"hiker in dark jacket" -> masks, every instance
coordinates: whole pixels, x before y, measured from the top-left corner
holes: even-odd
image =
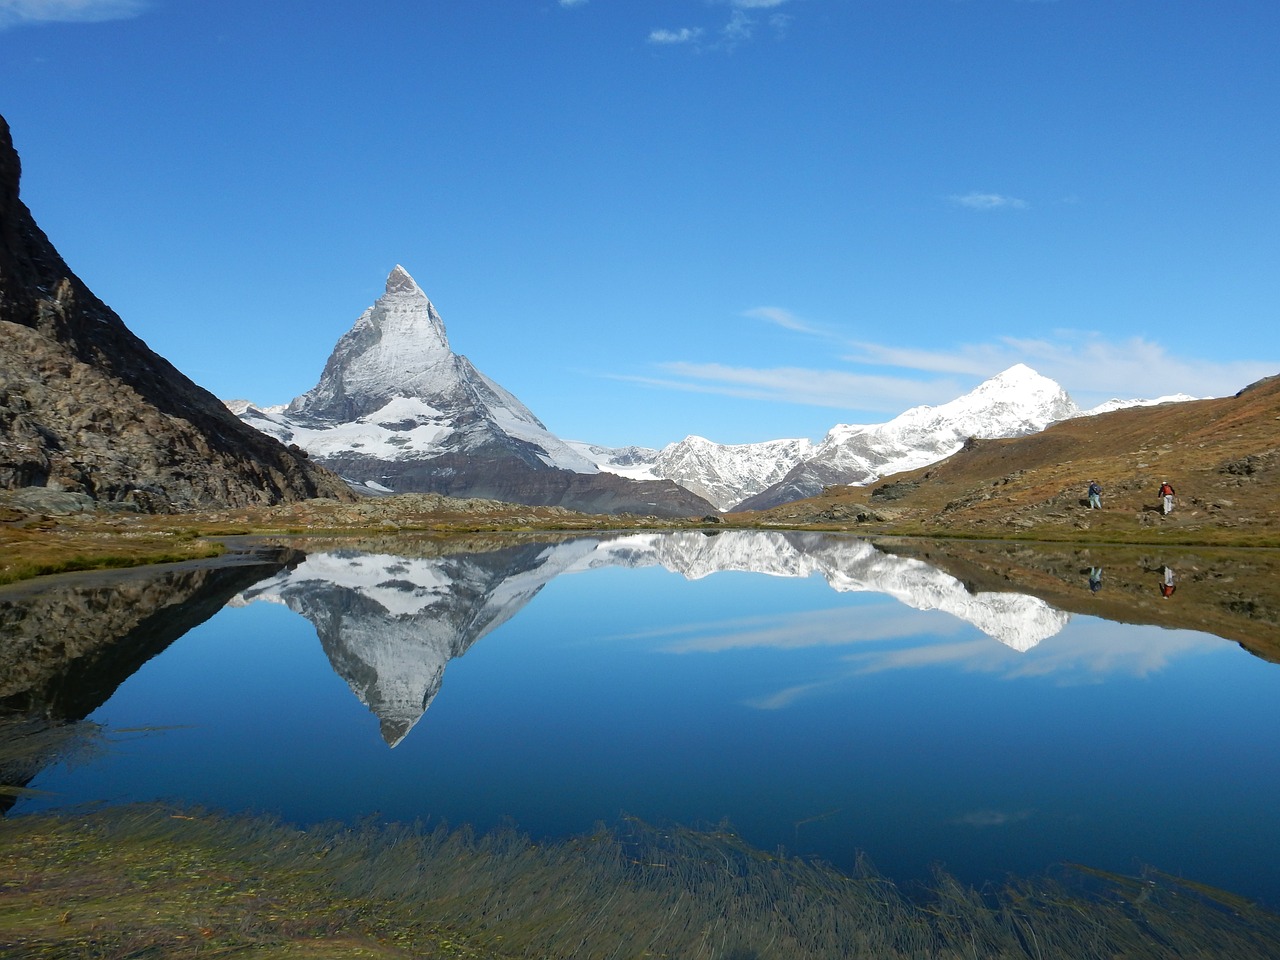
[[[1102,488],[1096,479],[1091,481],[1088,487],[1088,497],[1090,509],[1101,509],[1101,498]]]

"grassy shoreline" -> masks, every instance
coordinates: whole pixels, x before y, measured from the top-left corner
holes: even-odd
[[[0,586],[58,573],[115,569],[220,557],[227,552],[226,538],[251,538],[264,542],[332,541],[406,537],[441,538],[489,534],[560,535],[636,530],[750,530],[832,532],[864,537],[1052,544],[1085,547],[1154,546],[1256,549],[1280,549],[1280,539],[1268,531],[1163,529],[1099,530],[1053,527],[993,529],[986,525],[972,528],[940,527],[918,523],[846,523],[785,521],[728,515],[716,522],[695,519],[668,521],[651,518],[523,515],[520,510],[431,517],[375,515],[355,518],[327,516],[272,516],[269,509],[225,517],[205,515],[171,515],[120,517],[41,518],[25,523],[0,522]]]
[[[929,888],[905,892],[864,862],[849,874],[789,855],[750,848],[724,823],[714,828],[654,827],[629,818],[567,840],[536,843],[509,827],[478,836],[468,830],[391,824],[327,825],[303,830],[274,820],[147,804],[23,817],[0,822],[0,950],[22,960],[239,957],[268,958],[435,958],[581,960],[675,957],[706,960],[807,960],[811,958],[1036,958],[1040,960],[1273,957],[1280,948],[1280,917],[1237,896],[1153,871],[1131,878],[1069,865],[1046,877],[1010,881],[998,890],[979,892],[938,871]]]

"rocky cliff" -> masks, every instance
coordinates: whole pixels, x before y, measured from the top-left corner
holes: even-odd
[[[6,121],[0,116],[0,490],[32,486],[89,494],[97,501],[124,503],[151,512],[180,511],[197,507],[281,502],[323,496],[347,499],[352,495],[338,477],[233,417],[220,402],[147,347],[68,267],[19,197],[20,164]]]

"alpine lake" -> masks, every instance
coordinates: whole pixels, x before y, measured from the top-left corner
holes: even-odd
[[[275,816],[289,825],[403,823],[469,825],[478,835],[513,824],[534,843],[555,843],[629,820],[732,832],[743,844],[857,872],[868,865],[900,888],[927,887],[940,871],[979,892],[1075,864],[1124,877],[1157,873],[1232,893],[1272,913],[1280,908],[1280,558],[1272,551],[1078,547],[864,540],[836,534],[730,530],[608,534],[314,549],[283,562],[194,563],[110,574],[56,577],[0,592],[0,630],[37,650],[62,646],[89,652],[45,673],[11,664],[6,703],[15,712],[93,730],[91,750],[61,750],[0,766],[10,787],[8,821],[50,812],[146,803]]]

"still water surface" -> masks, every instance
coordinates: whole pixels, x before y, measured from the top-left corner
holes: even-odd
[[[320,554],[251,588],[139,669],[90,717],[112,730],[165,728],[117,735],[110,750],[82,765],[48,768],[30,785],[46,793],[19,801],[15,814],[84,801],[162,799],[276,813],[297,823],[374,816],[493,826],[508,817],[537,838],[576,834],[625,814],[697,825],[727,818],[748,841],[850,865],[859,849],[894,880],[924,879],[935,862],[972,884],[1038,872],[1066,860],[1132,874],[1145,864],[1280,905],[1280,668],[1210,634],[1107,622],[1014,593],[970,594],[957,580],[919,561],[893,557],[855,539],[815,535],[727,532],[597,537],[432,558],[349,552]]]

